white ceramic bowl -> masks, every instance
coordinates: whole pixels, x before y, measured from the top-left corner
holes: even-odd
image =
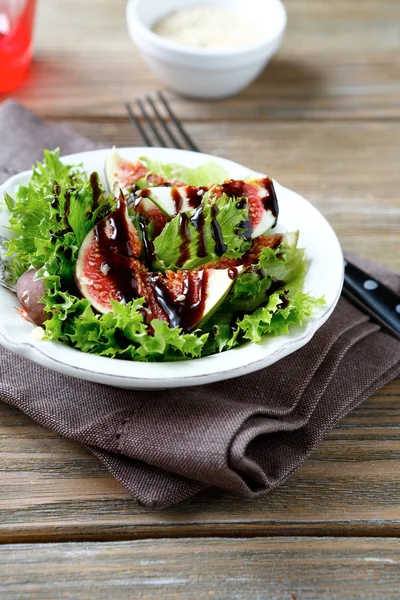
[[[229,49],[209,49],[185,46],[166,39],[154,33],[151,29],[159,19],[178,8],[207,3],[211,0],[129,0],[126,11],[128,28],[131,39],[138,47],[154,72],[166,85],[185,96],[206,99],[215,99],[232,96],[244,89],[259,75],[280,46],[286,26],[286,11],[281,0],[213,0],[212,5],[224,8],[242,9],[260,19],[265,23],[265,37],[245,46]]]
[[[23,319],[16,310],[19,304],[14,294],[0,287],[0,343],[8,349],[41,365],[78,378],[128,389],[150,389],[171,388],[198,385],[232,378],[259,370],[272,364],[305,345],[331,314],[339,298],[343,280],[343,257],[337,237],[323,216],[307,200],[274,181],[279,202],[280,212],[277,231],[287,231],[300,230],[299,246],[305,247],[309,266],[304,289],[319,297],[325,295],[326,304],[308,320],[304,327],[292,329],[289,334],[263,339],[260,344],[250,343],[223,353],[199,359],[164,363],[146,363],[112,359],[84,353],[62,344],[35,339],[33,325]],[[155,148],[126,148],[118,151],[129,160],[136,160],[143,155],[164,162],[179,163],[189,167],[195,167],[213,160],[225,168],[230,177],[239,179],[255,173],[241,165],[218,157],[179,150]],[[63,157],[68,164],[81,163],[88,172],[98,171],[102,177],[105,159],[111,150],[99,150]],[[16,185],[28,182],[32,172],[25,172],[11,178],[0,187],[0,207],[3,203],[4,192],[14,193]],[[8,214],[4,206],[0,213],[0,235],[7,236]]]

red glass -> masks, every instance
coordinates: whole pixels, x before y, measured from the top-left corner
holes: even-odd
[[[24,78],[32,58],[32,34],[36,0],[0,0],[0,93],[5,92],[9,92],[18,86]]]

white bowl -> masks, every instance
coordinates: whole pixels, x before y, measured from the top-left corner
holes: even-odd
[[[270,59],[280,47],[287,21],[286,12],[281,0],[214,0],[211,5],[223,8],[241,8],[265,23],[265,37],[245,46],[226,49],[209,49],[186,46],[166,39],[154,33],[151,29],[159,19],[178,8],[207,3],[211,4],[209,0],[129,0],[126,11],[128,28],[131,39],[139,48],[151,68],[166,85],[185,96],[206,99],[215,99],[232,96],[244,89],[260,74]]]
[[[339,298],[343,280],[343,257],[337,237],[323,216],[307,200],[274,181],[280,208],[278,232],[300,230],[299,246],[305,247],[309,266],[304,288],[316,297],[325,296],[326,304],[308,320],[304,327],[292,329],[289,334],[263,339],[260,344],[250,343],[223,353],[202,358],[175,362],[157,363],[148,363],[119,360],[87,354],[59,343],[37,340],[33,334],[34,326],[22,318],[15,309],[20,305],[14,294],[0,287],[0,343],[8,349],[41,365],[78,378],[128,389],[163,389],[199,385],[232,378],[259,370],[272,364],[305,345],[331,314]],[[196,167],[213,160],[225,168],[230,177],[240,179],[250,175],[260,175],[239,164],[218,157],[180,150],[153,148],[126,148],[118,151],[129,160],[136,160],[143,155],[164,162],[179,163],[189,167]],[[82,163],[87,172],[98,171],[102,176],[105,159],[111,150],[98,150],[67,156],[62,159],[69,164]],[[32,172],[25,172],[11,178],[0,187],[0,206],[3,202],[4,192],[14,194],[16,184],[28,182]],[[0,213],[0,235],[7,236],[8,213],[4,208]]]

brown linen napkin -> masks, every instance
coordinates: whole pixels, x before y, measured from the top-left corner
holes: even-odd
[[[345,415],[387,382],[400,375],[400,343],[382,331],[357,309],[342,298],[330,319],[304,348],[266,369],[234,380],[205,386],[156,392],[124,391],[75,379],[53,372],[0,348],[0,399],[17,407],[44,426],[86,445],[128,489],[139,502],[150,506],[161,507],[181,501],[212,485],[249,496],[254,496],[276,488],[299,467],[329,430]],[[72,132],[43,122],[13,102],[0,105],[0,182],[15,172],[29,168],[45,149],[60,146],[63,154],[95,146]],[[394,289],[400,291],[400,275],[352,256],[355,262]]]

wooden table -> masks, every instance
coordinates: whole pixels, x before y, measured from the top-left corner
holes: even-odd
[[[251,501],[215,491],[169,510],[155,511],[138,506],[92,455],[76,444],[41,428],[15,409],[0,403],[0,598],[122,598],[265,599],[400,598],[400,382],[392,382],[342,422],[287,484],[270,496]],[[333,225],[346,251],[354,251],[394,268],[400,269],[400,4],[398,0],[286,0],[290,25],[283,48],[259,80],[240,96],[220,103],[192,102],[170,95],[172,104],[203,151],[225,156],[269,173],[313,202]],[[123,102],[159,89],[160,83],[153,77],[128,39],[124,18],[125,0],[41,0],[39,9],[36,58],[26,83],[15,95],[22,103],[48,119],[63,123],[105,145],[134,145],[140,142],[125,113]]]

